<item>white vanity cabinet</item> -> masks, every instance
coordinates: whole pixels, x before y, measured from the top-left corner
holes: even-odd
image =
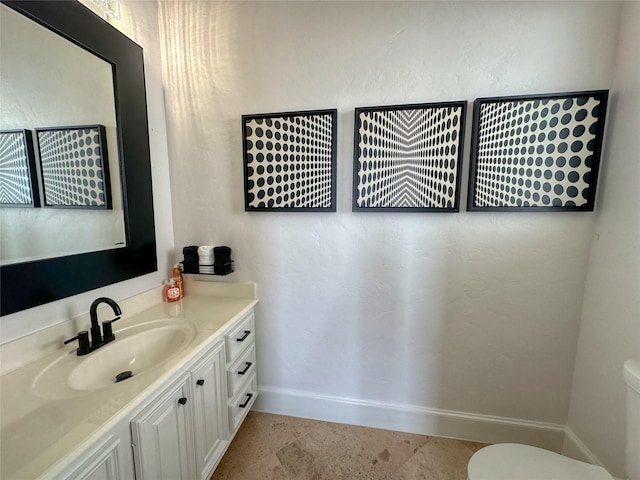
[[[207,480],[211,476],[257,396],[255,328],[254,309],[258,301],[255,283],[187,281],[188,296],[183,298],[179,312],[158,301],[160,288],[121,302],[122,311],[132,312],[119,322],[115,341],[88,356],[76,357],[71,347],[63,347],[0,375],[0,401],[2,408],[0,427],[0,479],[6,480],[41,479],[71,480]],[[53,331],[17,340],[15,345],[4,346],[2,353],[10,365],[20,360],[8,354],[30,349],[33,341],[44,349],[63,331],[56,327]],[[103,374],[107,382],[79,391],[69,383],[70,374],[81,366],[87,381]],[[110,383],[123,369],[123,362],[135,375],[116,385]],[[89,321],[88,314],[80,320]]]
[[[225,365],[223,344],[219,343],[213,348],[186,374],[175,384],[159,395],[157,399],[131,422],[132,444],[134,451],[136,478],[147,479],[208,479],[224,452],[228,443],[227,439],[225,403],[226,399],[223,378]]]
[[[250,312],[229,328],[224,335],[224,342],[220,340],[204,354],[193,361],[182,376],[158,395],[131,420],[131,432],[136,476],[138,480],[160,480],[193,479],[208,480],[257,396],[254,313]]]

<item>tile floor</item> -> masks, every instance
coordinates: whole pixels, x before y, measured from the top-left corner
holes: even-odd
[[[405,433],[255,412],[250,412],[210,480],[337,480],[344,479],[391,480],[418,479],[441,480],[466,480],[466,466],[471,455],[486,444]]]

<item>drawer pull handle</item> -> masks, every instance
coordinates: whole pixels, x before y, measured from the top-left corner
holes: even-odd
[[[247,393],[247,397],[246,401],[242,404],[239,405],[239,408],[246,408],[246,407],[250,401],[253,396],[253,394],[251,393]]]
[[[242,371],[238,371],[237,373],[238,375],[242,375],[246,374],[246,373],[252,365],[252,363],[250,362],[246,362],[245,365],[246,365],[244,369]]]
[[[200,379],[196,381],[196,384],[199,386],[203,386],[205,382],[203,379]]]
[[[178,399],[178,403],[181,405],[185,405],[187,402],[187,398],[185,397],[181,397],[183,398]]]
[[[241,338],[240,338],[235,339],[239,342],[243,342],[251,333],[251,331],[246,330],[245,329],[244,334]]]

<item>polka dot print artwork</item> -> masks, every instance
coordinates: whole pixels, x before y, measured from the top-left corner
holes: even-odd
[[[528,97],[477,100],[474,107],[475,118],[469,203],[469,209],[500,208],[593,210],[608,91],[596,91]]]
[[[355,114],[354,179],[353,210],[441,211],[458,212],[459,190],[466,106],[466,102],[451,102],[447,103],[358,108]]]
[[[255,211],[281,210],[286,211],[335,211],[335,178],[337,110],[323,110],[318,111],[260,115],[243,115],[244,162],[245,172],[245,211]]]
[[[100,125],[90,126],[69,127],[54,129],[38,129],[37,134],[44,194],[44,205],[50,207],[111,208],[110,183],[107,156],[105,128]]]
[[[36,176],[36,169],[33,148],[33,141],[31,132],[27,130],[0,131],[0,206],[25,207],[39,206],[39,197]]]

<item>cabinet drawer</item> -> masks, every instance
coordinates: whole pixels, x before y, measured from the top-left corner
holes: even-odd
[[[230,401],[228,407],[229,429],[232,436],[233,436],[254,403],[258,394],[255,372],[250,380],[237,396]]]
[[[251,344],[249,350],[242,354],[237,362],[227,369],[227,389],[229,397],[234,397],[247,380],[253,375],[256,370],[256,363],[255,344]]]
[[[255,340],[255,322],[253,312],[243,320],[242,320],[238,326],[232,330],[229,334],[225,335],[227,362],[229,363],[233,363],[245,349],[249,345],[253,344]]]

